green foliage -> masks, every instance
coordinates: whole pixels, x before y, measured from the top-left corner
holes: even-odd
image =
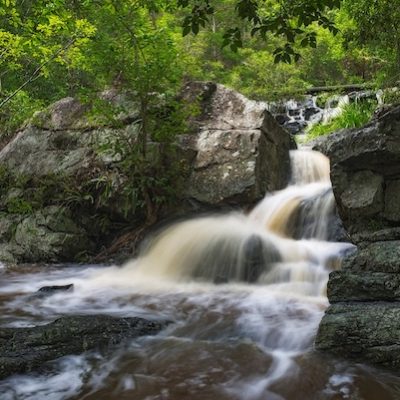
[[[340,7],[340,0],[299,1],[285,0],[279,2],[275,1],[237,0],[231,5],[235,10],[238,19],[247,22],[251,30],[251,36],[259,35],[265,41],[268,33],[284,38],[282,46],[277,46],[273,51],[275,63],[282,62],[289,63],[300,60],[300,54],[295,46],[296,42],[302,47],[310,47],[315,48],[317,44],[317,33],[313,30],[309,30],[314,22],[327,29],[335,35],[339,32],[332,20],[327,17],[327,11]],[[185,35],[191,32],[198,34],[202,26],[204,28],[216,12],[216,8],[212,6],[211,0],[178,0],[178,6],[185,8],[190,8],[190,12],[183,21],[183,34]],[[227,29],[223,36],[224,40],[223,45],[228,46],[234,51],[243,46],[242,30],[238,25]]]
[[[376,108],[376,102],[368,101],[360,101],[345,106],[341,115],[326,124],[318,124],[313,126],[307,134],[307,140],[311,140],[320,136],[326,135],[341,129],[356,128],[363,126],[370,121]]]
[[[97,151],[110,157],[114,160],[118,173],[114,176],[123,176],[127,178],[123,186],[123,190],[119,200],[126,217],[133,211],[144,213],[148,221],[154,221],[160,208],[179,199],[181,186],[185,177],[185,167],[175,154],[176,150],[174,143],[176,136],[181,133],[185,133],[188,128],[185,121],[194,115],[197,110],[195,105],[190,106],[172,99],[163,107],[158,106],[148,112],[148,122],[149,136],[153,141],[147,143],[145,154],[140,143],[141,137],[140,132],[141,128],[140,121],[134,126],[124,130],[120,130],[114,135],[107,138],[106,142],[99,147]],[[108,177],[103,176],[92,181],[98,188],[102,188],[100,198],[108,202],[113,193],[112,189],[113,183]],[[134,204],[135,209],[131,210]]]
[[[385,104],[397,105],[400,104],[400,90],[396,89],[388,89],[383,92],[383,94],[382,99]]]
[[[0,120],[2,123],[1,139],[6,139],[22,126],[24,122],[31,118],[35,112],[43,107],[44,103],[39,99],[32,98],[28,92],[22,90],[15,95],[4,107],[0,108]]]
[[[301,94],[309,87],[373,81],[386,85],[395,84],[400,72],[399,0],[388,1],[348,0],[220,0],[123,0],[82,1],[46,0],[0,0],[0,140],[3,145],[19,127],[38,110],[65,96],[77,97],[92,105],[92,117],[96,123],[122,129],[120,114],[132,116],[132,107],[137,111],[131,129],[113,137],[98,150],[107,153],[114,161],[115,168],[100,175],[92,174],[74,180],[48,176],[46,182],[24,182],[24,177],[15,178],[0,169],[0,183],[17,185],[25,193],[4,207],[27,213],[47,204],[66,204],[71,208],[91,207],[101,216],[103,207],[110,202],[121,184],[125,189],[121,199],[126,217],[136,212],[145,214],[151,220],[162,205],[177,198],[185,167],[174,162],[174,138],[187,130],[185,121],[197,112],[196,107],[189,109],[174,99],[186,80],[214,80],[238,90],[251,98],[269,100]],[[333,127],[315,127],[315,132],[333,130],[362,123],[370,111],[347,110]],[[119,93],[131,93],[131,104],[125,109],[100,100],[98,94],[108,88]],[[121,173],[129,178],[126,183],[117,180]],[[110,222],[104,217],[104,227]]]
[[[398,28],[398,22],[400,18],[400,0],[376,0],[372,1],[368,0],[343,0],[343,9],[350,15],[354,22],[351,30],[348,31],[347,38],[349,43],[355,43],[364,50],[368,51],[369,55],[375,62],[377,71],[376,72],[380,85],[385,84],[389,86],[394,84],[399,79],[400,67],[400,31]]]
[[[14,198],[14,197],[8,200],[6,210],[7,208],[7,213],[15,214],[26,215],[32,214],[33,210],[33,205],[24,199],[19,197]]]

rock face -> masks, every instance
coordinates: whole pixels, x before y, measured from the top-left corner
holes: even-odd
[[[263,197],[266,192],[281,189],[286,185],[289,175],[290,162],[289,151],[291,144],[290,135],[282,129],[272,116],[266,109],[266,104],[249,100],[240,94],[221,85],[212,83],[194,82],[185,87],[183,93],[184,98],[188,101],[200,103],[200,113],[191,121],[194,130],[197,134],[185,138],[186,146],[195,150],[197,154],[187,188],[187,196],[203,204],[214,206],[225,204],[240,205],[253,203]]]
[[[81,353],[93,349],[104,349],[128,339],[132,339],[140,336],[156,334],[167,324],[149,321],[141,318],[115,318],[108,316],[94,315],[92,316],[69,316],[60,318],[50,324],[28,328],[0,328],[0,379],[16,373],[27,372],[39,367],[45,362],[67,355]]]
[[[397,237],[395,232],[400,220],[400,108],[396,108],[363,128],[349,131],[341,131],[328,138],[325,142],[315,147],[330,157],[332,168],[331,179],[341,218],[347,231],[352,235],[352,239],[357,242],[368,241],[370,235],[384,230],[387,238],[388,230],[393,230],[393,236]]]
[[[123,135],[134,137],[137,133],[134,123],[125,125],[121,120],[119,128],[105,125],[107,121],[93,120],[85,113],[87,108],[74,99],[68,98],[59,101],[42,112],[36,114],[30,123],[7,145],[0,152],[0,178],[2,189],[0,196],[0,260],[11,263],[24,262],[58,262],[77,260],[80,254],[90,253],[94,251],[102,230],[101,225],[113,221],[121,221],[127,215],[134,215],[136,205],[134,201],[129,204],[120,205],[126,178],[118,172],[113,158],[97,150],[110,138]],[[108,184],[109,198],[101,197]]]
[[[399,211],[400,191],[400,108],[396,108],[365,127],[357,130],[339,132],[317,147],[330,156],[332,168],[331,175],[335,195],[342,220],[351,237],[352,241],[358,244],[358,251],[346,259],[342,270],[331,273],[328,285],[328,295],[331,305],[321,323],[316,341],[317,349],[331,352],[335,354],[388,367],[397,368],[400,364],[400,288],[400,216]]]
[[[400,332],[398,328],[400,321],[400,308],[397,303],[377,302],[367,303],[341,303],[329,308],[320,325],[316,343],[317,349],[331,352],[337,356],[343,356],[394,369],[400,367]]]

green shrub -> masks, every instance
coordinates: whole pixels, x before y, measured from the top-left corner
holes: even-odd
[[[314,125],[309,131],[307,135],[307,140],[311,140],[318,137],[337,131],[341,129],[356,128],[360,127],[368,123],[371,119],[376,108],[376,102],[370,101],[363,101],[350,104],[345,106],[341,115],[327,123]]]
[[[395,105],[400,104],[400,90],[396,89],[385,89],[383,93],[382,99],[385,104],[390,104]]]
[[[4,106],[0,111],[0,120],[1,126],[0,135],[0,139],[5,139],[17,131],[33,114],[44,106],[44,102],[33,98],[25,91],[19,91],[16,96]]]

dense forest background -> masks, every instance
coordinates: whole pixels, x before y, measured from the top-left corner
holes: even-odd
[[[37,110],[65,96],[74,96],[89,102],[100,92],[109,87],[133,89],[141,100],[141,108],[146,113],[154,102],[160,102],[160,94],[166,99],[174,97],[186,80],[213,80],[238,90],[252,99],[271,100],[303,94],[308,87],[318,86],[363,83],[378,87],[393,87],[399,79],[400,53],[400,0],[347,0],[331,2],[288,2],[277,0],[246,2],[246,6],[258,3],[257,13],[267,20],[278,22],[286,3],[315,3],[325,10],[324,19],[316,18],[316,22],[303,24],[303,36],[299,38],[276,26],[267,27],[260,35],[254,35],[254,22],[240,13],[240,0],[201,1],[213,9],[207,17],[208,23],[185,25],[196,10],[189,1],[139,0],[0,0],[0,117],[3,137],[8,135]],[[295,16],[285,22],[296,33],[299,18]],[[283,49],[287,49],[290,42],[289,53],[296,56],[289,59],[277,55]]]

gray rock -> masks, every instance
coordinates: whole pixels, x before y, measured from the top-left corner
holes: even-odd
[[[304,117],[306,121],[312,120],[311,119],[312,117],[322,112],[320,108],[313,107],[309,107],[305,109],[304,113]]]
[[[400,186],[396,178],[400,173],[400,107],[398,107],[360,129],[346,130],[340,131],[315,143],[313,148],[320,151],[329,156],[332,168],[331,175],[332,184],[340,215],[346,228],[355,242],[363,240],[375,232],[388,229],[400,221],[398,214],[400,198]]]
[[[69,97],[60,100],[54,103],[44,110],[36,113],[31,120],[31,124],[43,130],[57,131],[74,130],[91,130],[100,127],[115,125],[115,123],[121,123],[127,125],[139,119],[139,106],[136,94],[133,92],[122,92],[112,88],[105,91],[99,95],[99,101],[104,100],[103,108],[109,108],[106,113],[98,112],[94,113],[92,105],[82,103],[77,99]],[[111,119],[107,114],[112,114]]]
[[[13,237],[15,233],[15,230],[17,226],[23,217],[22,216],[4,213],[0,213],[0,242],[9,242]]]
[[[15,235],[14,241],[22,250],[22,254],[19,258],[19,261],[28,262],[53,262],[74,260],[79,253],[92,250],[93,245],[88,238],[86,233],[82,228],[78,227],[72,219],[67,209],[55,206],[51,206],[44,209],[40,210],[34,214],[25,218],[22,222],[17,225]]]
[[[399,223],[400,221],[400,180],[395,180],[386,182],[385,197],[384,215],[387,220]]]
[[[188,186],[187,195],[203,203],[214,204],[229,202],[245,203],[250,204],[258,198],[262,197],[265,192],[267,180],[261,181],[261,177],[267,178],[265,168],[266,164],[262,165],[260,152],[265,151],[267,143],[262,133],[258,131],[205,131],[199,136],[197,144],[198,152]]]
[[[383,177],[370,171],[361,171],[350,175],[347,179],[349,186],[340,194],[342,207],[353,217],[359,216],[372,216],[376,215],[383,210],[384,205],[383,196]]]
[[[0,163],[7,168],[17,174],[26,174],[32,176],[42,176],[62,173],[66,175],[71,175],[75,173],[79,170],[88,167],[92,161],[93,150],[89,145],[91,138],[89,138],[89,133],[85,133],[76,131],[51,131],[40,129],[31,125],[22,131],[9,143],[0,152]]]
[[[58,286],[59,285],[51,286],[45,286],[40,288],[37,292],[40,295],[46,295],[44,296],[50,295],[61,292],[68,292],[73,291],[74,287],[74,284],[66,284],[68,285],[64,285]]]
[[[356,301],[360,302],[373,301],[400,301],[400,274],[387,273],[381,272],[371,272],[359,273],[348,271],[335,271],[330,274],[328,286],[328,298],[331,303],[344,302],[351,302]]]
[[[361,303],[334,304],[328,309],[320,325],[315,345],[316,349],[334,354],[336,356],[344,356],[358,361],[369,362],[376,365],[392,368],[397,370],[400,366],[400,303],[375,302]]]
[[[378,241],[370,243],[361,243],[356,253],[345,260],[343,269],[355,273],[362,275],[366,272],[380,272],[392,274],[400,274],[400,241],[394,240],[388,240],[386,241]]]
[[[0,197],[0,207],[4,212],[0,219],[0,260],[11,263],[40,261],[47,262],[76,261],[76,256],[81,253],[89,253],[94,250],[93,241],[98,241],[103,222],[116,221],[120,222],[134,217],[137,205],[132,198],[128,202],[124,192],[128,178],[116,167],[117,156],[98,150],[106,144],[122,136],[134,140],[138,135],[137,124],[131,123],[137,114],[137,107],[125,96],[107,92],[104,98],[118,108],[120,115],[115,116],[126,124],[115,128],[105,126],[100,119],[93,120],[88,116],[86,106],[71,98],[61,100],[35,116],[16,137],[0,151],[0,164],[14,175],[16,187],[6,187]],[[86,184],[92,187],[97,185],[105,187],[108,195],[101,197],[101,190],[92,190],[89,194],[79,189]],[[60,194],[65,193],[65,199],[57,198],[58,192],[54,193],[55,181],[60,185]],[[62,201],[63,206],[57,211],[46,206]],[[30,187],[21,189],[17,181],[29,182]],[[158,156],[159,148],[152,152],[153,146],[149,143],[149,154]],[[98,204],[102,204],[99,212]],[[130,107],[126,113],[125,107]]]
[[[259,129],[263,123],[264,115],[267,105],[261,102],[251,101],[239,93],[222,85],[211,82],[191,82],[186,85],[182,91],[182,97],[186,102],[193,103],[201,108],[199,112],[193,119],[192,123],[194,127],[206,130],[230,130],[234,129],[247,130]]]
[[[291,119],[286,115],[288,114],[277,114],[279,115],[275,115],[274,117],[280,125],[283,125]]]
[[[60,318],[50,324],[28,328],[0,328],[0,380],[12,374],[30,371],[41,366],[44,362],[56,359],[60,357],[72,354],[79,354],[92,349],[106,349],[123,341],[145,335],[156,335],[167,323],[154,322],[139,318],[116,318],[108,316],[98,315],[88,316],[69,316]]]
[[[291,134],[294,135],[302,133],[305,128],[307,127],[307,123],[304,121],[291,121],[286,123],[282,126]]]
[[[240,205],[251,204],[263,197],[266,192],[280,189],[284,187],[289,176],[289,151],[291,144],[290,135],[282,129],[272,116],[266,109],[266,104],[249,100],[238,93],[221,85],[210,83],[194,82],[187,85],[183,93],[184,98],[188,101],[200,101],[200,114],[191,121],[195,133],[186,138],[183,142],[183,147],[190,148],[197,153],[187,185],[186,194],[196,201],[213,206],[224,204]]]
[[[399,368],[400,362],[400,205],[400,106],[380,115],[364,128],[338,132],[316,143],[313,147],[328,155],[331,160],[331,178],[340,216],[353,242],[358,243],[358,251],[350,256],[344,261],[343,270],[331,273],[328,285],[328,295],[330,302],[334,303],[327,311],[321,323],[316,340],[316,347],[321,350],[331,352],[338,356],[369,362],[386,367]]]
[[[49,108],[34,115],[33,120],[38,127],[48,130],[64,130],[70,128],[79,128],[86,127],[82,120],[87,109],[87,108],[76,99],[69,97],[60,100],[51,105]]]

